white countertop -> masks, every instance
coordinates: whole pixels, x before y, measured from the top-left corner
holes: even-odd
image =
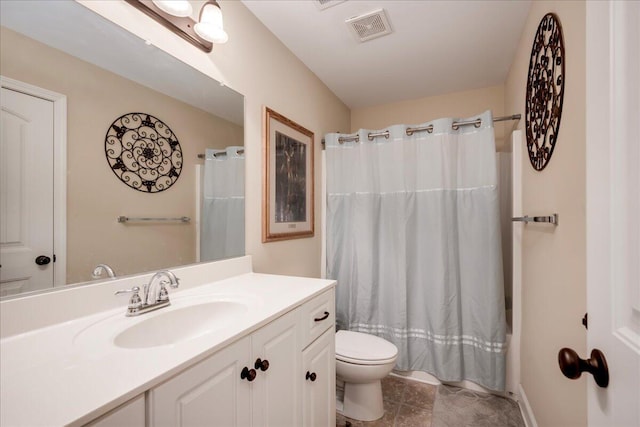
[[[335,285],[334,281],[294,277],[248,273],[182,291],[169,290],[172,306],[135,317],[125,317],[126,306],[34,330],[0,340],[0,425],[5,426],[34,426],[81,425],[92,420],[171,377],[192,365]],[[167,310],[174,310],[192,301],[211,298],[230,299],[244,298],[249,309],[224,327],[177,344],[139,349],[123,349],[112,344],[115,333],[100,328],[104,320],[121,325],[138,322]]]

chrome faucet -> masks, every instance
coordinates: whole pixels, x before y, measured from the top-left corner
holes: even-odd
[[[169,284],[173,288],[179,287],[179,278],[172,272],[168,270],[160,270],[152,276],[148,283],[143,285],[143,294],[142,299],[139,294],[141,287],[135,286],[131,289],[115,291],[115,295],[126,293],[132,293],[127,310],[127,316],[135,316],[155,310],[170,305],[169,296],[165,285]],[[154,286],[158,278],[158,285]],[[158,292],[153,292],[156,287]]]
[[[179,278],[176,277],[174,273],[168,270],[160,270],[152,276],[148,284],[144,285],[143,290],[143,303],[149,305],[164,301],[168,301],[168,293],[165,286],[168,284],[173,288],[177,288],[179,285]],[[156,279],[160,279],[164,277],[170,281],[164,280],[158,280],[159,288],[158,293],[154,295],[152,291],[154,288],[153,284]],[[149,299],[153,296],[153,299]]]
[[[106,264],[97,264],[92,273],[92,278],[94,279],[98,279],[102,278],[102,272],[106,273],[107,277],[111,278],[115,278],[116,276],[115,272],[114,271],[111,267]]]

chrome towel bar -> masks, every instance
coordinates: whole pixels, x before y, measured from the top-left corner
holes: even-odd
[[[217,158],[219,156],[225,156],[228,154],[225,152],[218,152],[213,154],[213,156]],[[245,150],[244,149],[240,149],[236,151],[236,154],[239,155],[244,154]],[[197,158],[200,159],[205,159],[207,155],[203,154],[197,154]]]
[[[172,222],[176,221],[179,222],[188,223],[191,221],[191,217],[185,217],[187,216],[170,218],[158,217],[137,217],[117,216],[117,223],[136,222]]]
[[[558,215],[559,214],[555,213],[550,216],[530,216],[526,215],[521,217],[513,217],[512,220],[514,222],[522,222],[527,223],[531,222],[544,223],[548,223],[558,226]]]

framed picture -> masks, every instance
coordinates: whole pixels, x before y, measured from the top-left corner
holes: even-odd
[[[263,216],[262,242],[268,242],[298,238],[310,237],[314,236],[314,158],[314,134],[310,131],[265,106],[264,119]]]

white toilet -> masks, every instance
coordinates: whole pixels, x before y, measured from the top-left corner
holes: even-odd
[[[388,375],[394,367],[397,358],[398,350],[395,345],[379,337],[359,332],[341,330],[336,333],[335,341],[336,347],[336,371],[337,379],[344,382],[344,401],[342,414],[350,418],[363,421],[371,421],[381,418],[384,413],[381,386],[381,379]]]

